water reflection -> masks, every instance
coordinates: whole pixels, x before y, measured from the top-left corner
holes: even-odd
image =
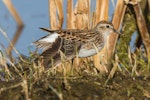
[[[19,38],[20,34],[21,35],[24,25],[21,19],[13,5],[12,6],[11,0],[3,0],[3,2],[10,12],[12,16],[15,20],[17,24],[17,26],[18,26],[16,31],[11,42],[8,47],[7,51],[10,56],[12,55],[12,51],[14,46],[15,46],[16,43]]]
[[[17,25],[15,21],[10,13],[2,1],[0,1],[0,12],[1,10],[0,19],[0,28],[2,28],[7,34],[11,41],[12,40],[13,40],[13,44],[15,44],[17,39],[19,38],[19,39],[15,47],[20,53],[25,55],[29,55],[28,53],[29,49],[32,50],[34,50],[34,46],[31,45],[31,42],[34,41],[39,38],[45,35],[47,33],[43,34],[44,33],[37,28],[42,27],[49,27],[49,22],[48,7],[47,0],[38,0],[26,1],[16,0],[12,0],[12,2],[14,6],[24,23],[25,27],[22,32],[22,30],[23,26],[21,25],[22,26]],[[5,48],[9,47],[8,50],[10,52],[12,48],[9,46],[9,42],[5,38],[0,32],[0,43],[4,45]],[[13,56],[18,56],[14,53],[13,51]],[[19,36],[20,32],[21,34],[20,39]]]

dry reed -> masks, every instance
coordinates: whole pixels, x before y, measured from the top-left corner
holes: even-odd
[[[109,7],[108,9],[109,5],[109,0],[104,0],[106,1],[102,0],[97,0],[96,6],[96,10],[95,15],[96,19],[95,26],[99,21],[104,20],[108,21],[106,20],[108,20],[108,11]],[[94,56],[94,64],[97,69],[102,73],[104,73],[108,72],[108,71],[105,65],[105,59],[104,55],[106,55],[105,51],[106,49],[106,44],[104,47],[100,52],[100,53]]]
[[[137,4],[133,5],[136,17],[137,23],[141,36],[146,49],[147,55],[147,56],[150,60],[150,38],[147,27],[145,20],[143,16],[143,14],[140,6],[138,2]],[[134,0],[131,1],[136,2]]]
[[[17,29],[13,38],[10,45],[9,46],[7,50],[9,55],[11,56],[12,51],[14,46],[15,46],[16,43],[19,38],[19,36],[20,36],[24,26],[23,21],[22,21],[20,16],[19,15],[11,2],[11,0],[2,0],[3,2],[6,6],[14,18],[17,24]]]

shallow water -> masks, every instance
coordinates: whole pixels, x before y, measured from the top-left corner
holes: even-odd
[[[39,31],[39,27],[49,27],[49,22],[48,7],[47,0],[27,0],[29,1],[21,0],[11,0],[13,4],[21,18],[25,26],[16,45],[16,48],[21,54],[28,55],[28,51],[29,47],[32,51],[35,48],[31,45],[31,41],[32,42],[41,37],[47,34],[45,33],[40,30]],[[17,29],[17,26],[15,21],[2,1],[0,1],[0,28],[2,28],[7,34],[10,39],[12,39]],[[8,42],[0,32],[0,43],[4,45],[6,49],[8,46]]]

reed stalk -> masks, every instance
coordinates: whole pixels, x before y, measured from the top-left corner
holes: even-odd
[[[100,21],[102,20],[106,20],[107,22],[108,18],[108,12],[109,4],[109,0],[97,0],[96,5],[96,9],[95,16],[96,20],[95,25]],[[104,55],[106,54],[105,49],[106,51],[106,45],[100,52],[100,53],[94,56],[94,66],[102,73],[108,72],[107,71],[107,69],[105,65],[104,66],[105,59]]]
[[[57,8],[56,7],[55,0],[49,0],[49,12],[50,24],[50,28],[53,29],[58,29],[57,24],[57,19],[56,12]]]
[[[75,27],[75,19],[73,9],[73,0],[67,0],[67,26],[66,24],[67,27],[65,28],[70,29],[74,29]]]
[[[13,38],[10,45],[8,46],[7,51],[11,58],[11,55],[13,48],[14,47],[22,32],[24,26],[23,21],[22,21],[20,16],[19,15],[11,2],[11,0],[2,0],[3,2],[6,6],[15,20],[17,24],[17,29]]]
[[[137,4],[133,6],[135,12],[137,24],[142,38],[144,44],[146,49],[148,59],[149,57],[150,59],[150,38],[146,24],[145,19],[144,19],[142,11],[140,6],[138,2]],[[135,1],[133,0],[132,0],[133,2]]]
[[[90,6],[89,8],[90,4],[89,6],[90,2],[89,0],[78,0],[75,7],[74,12],[74,17],[75,21],[74,25],[75,23],[75,28],[78,29],[88,29],[89,23],[89,18]],[[74,67],[77,69],[78,68],[81,61],[81,59],[79,59],[78,57],[74,59]]]
[[[126,6],[123,0],[118,0],[116,6],[112,22],[114,26],[115,29],[120,30],[120,27],[123,20],[124,16],[127,6],[127,4]],[[107,55],[108,55],[107,61],[110,61],[111,57],[112,58],[115,51],[116,44],[118,39],[118,34],[112,33],[114,34],[109,35],[108,40],[107,46],[107,50],[105,51],[107,51]]]

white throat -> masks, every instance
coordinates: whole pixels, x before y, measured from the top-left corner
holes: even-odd
[[[104,43],[108,42],[107,41],[107,39],[111,32],[112,34],[112,31],[108,30],[106,30],[103,32],[104,36]]]

